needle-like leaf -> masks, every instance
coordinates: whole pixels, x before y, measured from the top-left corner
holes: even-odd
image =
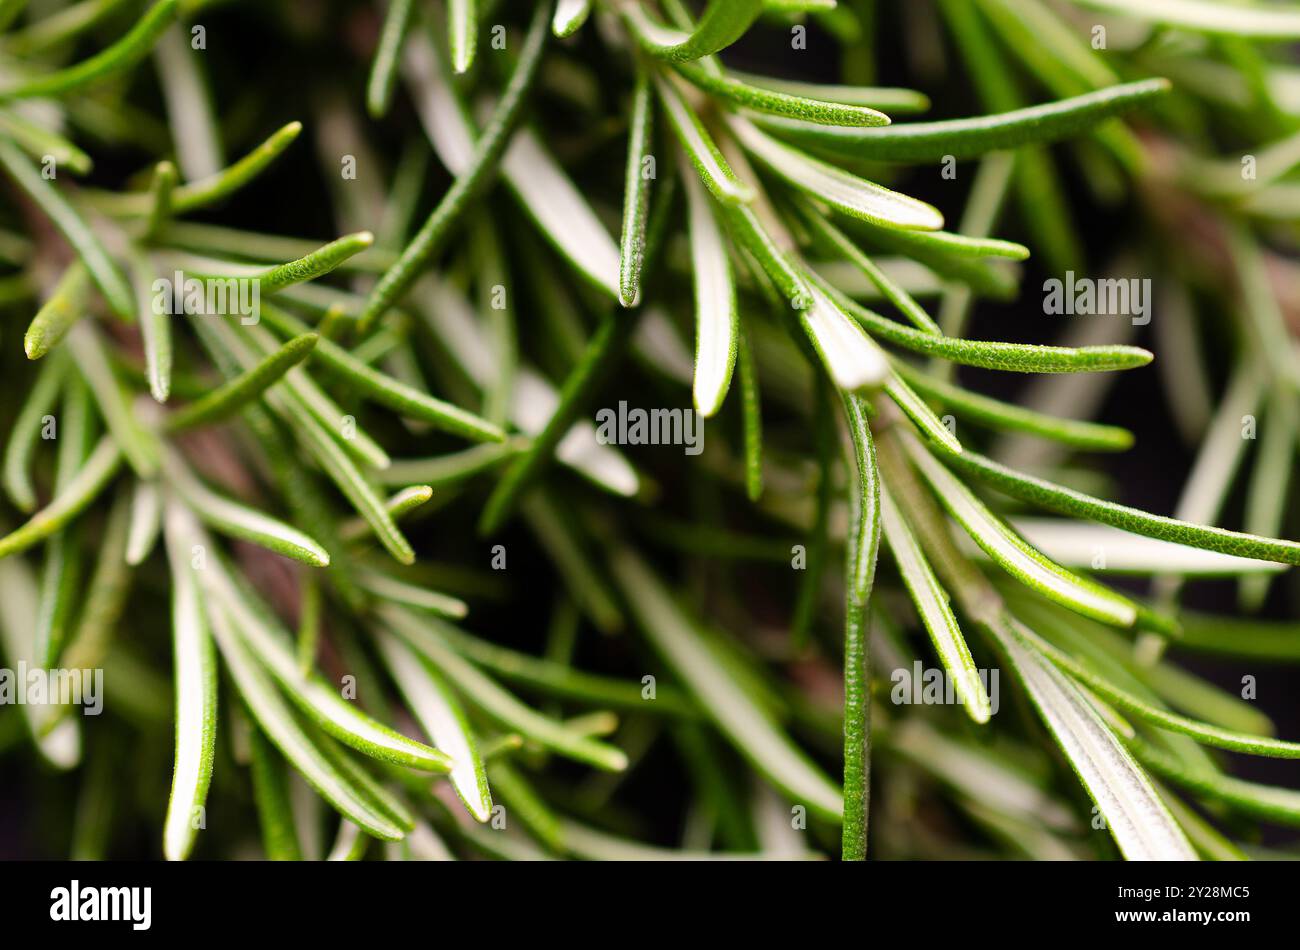
[[[448,0],[448,35],[453,72],[460,74],[467,72],[473,63],[477,41],[478,15],[478,0]]]
[[[621,772],[627,765],[627,756],[617,748],[582,736],[559,723],[528,708],[464,660],[438,636],[442,623],[433,617],[419,617],[399,608],[383,607],[378,612],[392,630],[405,640],[488,716],[556,753],[607,771]]]
[[[104,77],[131,67],[147,54],[154,43],[175,17],[180,0],[158,0],[123,38],[98,54],[75,65],[0,88],[0,101],[24,98],[59,96],[79,89]]]
[[[164,518],[167,550],[171,567],[173,647],[175,670],[175,727],[176,744],[173,780],[164,827],[163,850],[167,860],[185,860],[190,854],[199,828],[207,826],[202,817],[212,773],[216,731],[217,691],[216,664],[199,582],[195,578],[193,516],[174,500],[169,500]]]
[[[50,411],[55,405],[67,367],[66,359],[56,356],[40,368],[33,384],[16,417],[5,448],[3,464],[3,480],[5,491],[14,506],[25,513],[30,513],[35,507],[37,499],[31,473],[32,455]]]
[[[548,5],[539,3],[525,40],[517,66],[491,118],[465,158],[463,166],[456,169],[457,178],[397,261],[383,276],[373,290],[358,321],[357,332],[360,337],[368,334],[383,315],[406,291],[428,264],[444,246],[454,224],[488,183],[521,117],[526,96],[536,76],[547,36]],[[431,46],[426,45],[428,58],[432,56]]]
[[[29,359],[40,359],[62,340],[72,326],[88,312],[90,283],[88,272],[83,264],[77,262],[70,265],[30,324],[24,337],[24,349]]]
[[[558,0],[552,24],[553,31],[556,36],[562,38],[572,35],[583,25],[591,10],[592,0]]]
[[[235,631],[233,621],[226,614],[223,605],[215,604],[208,607],[212,632],[237,688],[261,729],[318,793],[342,814],[376,837],[386,840],[400,840],[404,834],[403,829],[371,803],[363,792],[331,763],[300,726],[290,709]]]
[[[84,465],[55,498],[20,527],[0,539],[0,559],[20,552],[44,540],[62,529],[90,505],[119,469],[123,456],[111,437],[104,437]]]
[[[688,170],[684,176],[687,199],[688,219],[695,300],[696,343],[693,397],[696,409],[706,418],[715,415],[720,409],[730,383],[737,352],[738,318],[735,287],[727,247],[704,187]]]
[[[620,270],[619,299],[624,307],[634,307],[640,302],[641,292],[640,279],[643,261],[650,188],[655,160],[652,152],[653,114],[649,75],[644,70],[639,73],[634,91],[633,105],[629,123],[629,135],[625,174],[625,190],[620,250]]]
[[[689,32],[665,26],[652,19],[636,2],[620,2],[619,8],[637,41],[649,52],[658,57],[676,62],[695,60],[713,54],[735,42],[762,12],[763,0],[711,0],[693,31]]]
[[[164,463],[164,476],[167,482],[193,511],[205,522],[219,532],[255,543],[275,552],[315,567],[324,567],[330,563],[329,555],[318,542],[294,528],[272,517],[222,497],[204,486],[185,466],[179,457],[173,453]]]
[[[987,723],[991,715],[990,700],[949,603],[947,594],[942,587],[888,490],[882,484],[880,492],[880,515],[885,539],[897,564],[901,575],[939,656],[953,681],[955,691],[968,715],[977,723]]]
[[[913,437],[905,433],[903,441],[909,455],[947,511],[991,558],[1020,581],[1059,603],[1086,616],[1123,627],[1133,626],[1138,617],[1138,605],[1099,584],[1073,574],[1051,561],[1027,543],[988,510],[970,489],[941,464]]]
[[[1300,564],[1300,542],[1261,537],[1157,515],[1094,497],[1035,476],[1017,472],[978,454],[967,451],[960,455],[944,456],[943,461],[951,467],[984,481],[1004,494],[1060,513],[1103,523],[1138,534],[1221,553],[1288,564]]]
[[[995,629],[1004,649],[1045,723],[1067,755],[1074,770],[1105,817],[1108,829],[1126,858],[1133,860],[1194,860],[1196,854],[1133,758],[1119,743],[1082,692],[1030,646],[1020,634],[1014,620]]]
[[[204,583],[210,614],[228,617],[232,634],[248,648],[291,698],[320,728],[339,741],[371,757],[428,772],[446,773],[451,765],[449,758],[437,750],[402,735],[370,717],[342,698],[332,686],[312,675],[303,675],[298,665],[290,636],[265,614],[263,609],[239,588],[215,550],[205,542],[207,564]],[[221,625],[213,615],[214,630]]]
[[[391,633],[380,631],[379,647],[396,682],[417,720],[435,744],[450,755],[453,763],[449,778],[454,788],[469,812],[478,822],[486,822],[491,816],[492,798],[482,758],[464,710],[440,674],[426,662],[421,660],[405,641]]]
[[[939,162],[947,156],[960,159],[976,157],[985,153],[1028,145],[1049,144],[1082,132],[1110,118],[1147,103],[1169,91],[1170,85],[1166,79],[1151,79],[1114,86],[1055,102],[995,114],[964,119],[898,124],[876,129],[830,127],[781,117],[755,116],[755,121],[800,144],[859,159],[910,163]]]
[[[744,204],[753,198],[753,188],[737,177],[698,116],[690,107],[670,77],[656,74],[655,85],[668,120],[692,165],[715,198],[726,204]]]
[[[230,380],[184,408],[170,415],[164,425],[169,432],[179,432],[221,421],[240,411],[283,377],[285,373],[308,357],[321,338],[317,334],[306,332],[290,339],[283,346],[249,370]]]
[[[728,124],[742,145],[766,166],[794,187],[815,197],[843,213],[878,225],[906,229],[933,231],[943,227],[943,215],[932,206],[861,178],[805,154],[765,134],[746,119],[733,117]]]
[[[679,63],[674,68],[697,87],[737,105],[758,111],[819,124],[846,127],[875,127],[889,125],[889,117],[873,108],[798,95],[750,84],[731,75],[714,73],[695,64]]]

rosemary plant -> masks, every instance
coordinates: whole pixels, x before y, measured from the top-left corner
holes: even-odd
[[[143,829],[156,856],[281,859],[963,857],[1230,859],[1266,855],[1255,825],[1300,826],[1300,791],[1242,779],[1224,754],[1300,759],[1245,687],[1240,695],[1171,661],[1182,650],[1263,663],[1300,660],[1300,628],[1278,617],[1300,544],[1283,538],[1300,411],[1292,325],[1300,85],[1278,42],[1300,39],[1298,9],[1101,0],[783,0],[327,3],[323,8],[175,0],[0,3],[0,167],[6,186],[0,246],[7,415],[0,538],[1,754],[21,763],[22,799],[51,834],[27,850],[89,858],[128,854]],[[1126,451],[1145,433],[1093,418],[1117,377],[1158,371],[1179,433],[1200,450],[1187,477],[1168,464],[1143,477],[1182,490],[1172,516],[1131,507],[1091,455]],[[1027,275],[1089,280],[1090,266],[1160,287],[1147,349],[1134,344],[1144,320],[1079,320],[1060,335]],[[1183,606],[1189,577],[1237,578],[1241,612],[1213,615]],[[231,49],[241,31],[261,31],[283,55],[247,67]],[[1090,234],[1071,222],[1104,211],[1141,238]],[[643,449],[629,411],[678,426]],[[1013,374],[1035,375],[1014,401],[993,396]],[[1011,340],[975,330],[1000,305]],[[1226,501],[1251,455],[1241,515]],[[875,83],[892,69],[935,93]],[[14,673],[50,671],[43,699]]]

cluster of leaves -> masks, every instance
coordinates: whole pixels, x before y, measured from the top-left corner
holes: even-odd
[[[1300,758],[1258,710],[1164,660],[1166,641],[1272,660],[1297,657],[1293,629],[1188,614],[1170,572],[1241,575],[1243,598],[1258,606],[1278,565],[1300,564],[1300,543],[1277,539],[1296,425],[1267,427],[1244,533],[1213,526],[1242,451],[1232,429],[1268,394],[1267,418],[1294,419],[1296,360],[1253,225],[1288,222],[1294,97],[1259,38],[1295,37],[1297,15],[1275,7],[1237,19],[1196,0],[1123,9],[1158,23],[1113,52],[1090,43],[1087,18],[1040,0],[945,0],[912,30],[955,45],[989,113],[975,118],[892,122],[929,104],[912,89],[804,83],[735,71],[718,56],[743,36],[817,22],[859,73],[870,70],[875,4],[782,0],[622,2],[387,4],[363,98],[324,106],[319,146],[340,221],[363,228],[328,243],[189,220],[252,187],[299,138],[295,121],[223,168],[219,89],[206,92],[204,4],[82,0],[16,28],[26,4],[1,2],[0,164],[10,185],[12,229],[0,233],[4,306],[36,309],[22,342],[37,371],[14,416],[3,459],[3,491],[25,521],[0,538],[0,629],[10,666],[103,669],[108,713],[141,735],[174,721],[173,778],[161,830],[164,856],[241,854],[251,827],[237,809],[252,800],[267,857],[321,857],[321,798],[341,815],[331,857],[360,858],[375,837],[396,857],[867,856],[869,811],[890,818],[872,834],[884,854],[957,854],[961,835],[906,818],[919,788],[935,790],[997,847],[1042,858],[1088,853],[1086,794],[1123,857],[1241,857],[1240,847],[1183,799],[1249,818],[1300,824],[1300,793],[1234,779],[1206,749]],[[1191,205],[1225,228],[1250,320],[1236,327],[1243,357],[1175,519],[1124,506],[975,451],[965,422],[1072,451],[1121,451],[1133,442],[1128,430],[1001,401],[953,382],[953,366],[1096,381],[1067,391],[1085,406],[1117,372],[1147,365],[1152,353],[1123,342],[1061,346],[976,340],[963,333],[974,300],[1014,298],[1027,245],[992,237],[1005,197],[1019,196],[1024,226],[1056,274],[1084,263],[1047,145],[1071,139],[1101,196],[1168,185],[1150,215]],[[85,771],[72,834],[75,855],[102,855],[112,835],[124,764],[114,733],[56,704],[0,711],[0,748],[27,737],[52,766]],[[617,373],[619,399],[692,404],[708,422],[709,448],[663,475],[598,438],[589,416]],[[643,845],[672,815],[623,804],[624,780],[668,738],[693,791],[681,849]],[[418,227],[427,145],[414,143],[385,184],[361,128],[398,120],[398,78],[447,178]],[[774,644],[734,565],[790,559],[792,539],[807,555]],[[959,227],[948,231],[942,211],[880,182],[979,159]],[[258,289],[258,310],[173,317],[157,304],[156,278]],[[1234,134],[1280,135],[1248,187],[1195,155],[1214,125],[1243,117]],[[938,656],[962,709],[886,707],[889,674],[915,657]],[[68,129],[163,158],[116,190],[67,183],[92,166]],[[542,656],[510,631],[538,618],[510,529],[517,514],[534,539],[534,567],[559,589]],[[158,62],[169,143],[150,143],[131,80],[146,55]],[[993,657],[1037,718],[1003,731],[975,656]],[[1091,577],[1088,551],[1101,546],[1112,563],[1166,578],[1151,604]],[[606,222],[601,154],[612,127],[625,153],[619,239]],[[163,661],[125,631],[126,617],[153,612],[169,596],[172,641]],[[614,674],[578,669],[580,631],[611,633]],[[82,60],[73,52],[108,19],[137,17],[113,44]],[[497,624],[465,619],[503,576],[509,610]],[[1171,97],[1168,76],[1215,67],[1233,78]],[[1067,518],[1013,520],[974,486]],[[793,675],[842,665],[842,703]],[[417,547],[451,537],[458,564],[417,563]],[[872,745],[886,753],[885,801],[870,802]],[[676,476],[694,520],[672,518],[666,481]],[[1140,135],[1116,118],[1140,110],[1158,119]],[[665,579],[656,547],[680,564],[681,583]],[[1176,260],[1187,231],[1151,245]],[[482,577],[479,537],[504,575]],[[546,121],[556,99],[581,120]],[[597,771],[578,782],[557,758]],[[1033,106],[1032,82],[1057,98]],[[680,333],[694,319],[694,355]]]

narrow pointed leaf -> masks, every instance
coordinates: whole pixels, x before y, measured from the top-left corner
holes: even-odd
[[[693,396],[696,409],[706,418],[715,415],[720,409],[730,383],[737,352],[738,316],[736,302],[736,291],[726,244],[704,188],[690,172],[685,176],[696,317],[696,345]]]
[[[638,42],[649,52],[658,57],[676,62],[695,60],[713,54],[735,42],[759,16],[763,7],[763,0],[709,0],[709,4],[693,30],[689,32],[665,26],[653,19],[636,3],[621,4],[620,10]]]
[[[166,427],[169,432],[179,432],[221,421],[235,414],[282,378],[285,373],[308,357],[321,338],[315,333],[304,333],[291,339],[275,352],[263,359],[260,363],[168,417]]]
[[[386,840],[401,840],[404,831],[368,801],[365,794],[336,769],[314,744],[296,720],[291,709],[279,695],[272,682],[235,632],[233,623],[219,604],[210,608],[212,632],[237,688],[259,725],[271,741],[319,794],[342,814],[376,837]]]
[[[61,493],[20,527],[0,539],[0,559],[22,551],[44,540],[67,525],[91,504],[120,468],[123,456],[112,439],[106,436]]]
[[[521,703],[445,645],[437,634],[441,622],[432,617],[418,617],[402,609],[383,607],[378,611],[386,623],[462,692],[476,706],[493,719],[557,753],[603,770],[617,772],[627,768],[627,756],[616,747],[584,737]]]
[[[738,178],[698,117],[669,78],[656,75],[655,84],[666,115],[688,158],[711,193],[720,201],[727,204],[744,204],[753,198],[753,188]]]
[[[216,551],[208,549],[205,577],[205,593],[210,604],[210,613],[228,617],[231,632],[275,679],[294,703],[328,734],[346,745],[372,757],[427,772],[446,773],[451,763],[447,756],[435,749],[407,737],[375,720],[341,697],[335,687],[313,675],[304,675],[299,668],[290,635],[276,625],[236,584]],[[214,615],[214,630],[219,626]]]
[[[211,779],[216,736],[217,680],[214,650],[192,558],[192,516],[173,501],[168,504],[165,518],[168,556],[171,565],[173,649],[175,672],[175,763],[171,792],[164,824],[163,851],[168,860],[185,860],[192,849],[198,830],[204,823],[196,820],[203,811]]]
[[[478,0],[448,0],[448,34],[453,72],[462,74],[468,71],[473,62],[477,40],[478,16]]]
[[[405,641],[393,634],[380,631],[379,647],[397,684],[415,717],[435,744],[450,755],[453,763],[449,777],[453,787],[471,815],[479,822],[485,822],[491,817],[492,799],[482,758],[464,710],[439,673],[418,657]]]
[[[552,30],[557,37],[563,38],[573,34],[583,25],[591,10],[593,0],[558,0],[552,24]]]
[[[728,123],[743,146],[772,171],[796,188],[813,196],[845,214],[887,227],[932,231],[943,228],[943,215],[933,206],[868,181],[805,154],[765,134],[747,120],[736,117]]]
[[[24,337],[24,349],[29,359],[40,359],[62,340],[72,326],[88,312],[90,283],[88,272],[83,264],[77,262],[70,265],[30,324]]]
[[[1026,145],[1049,144],[1090,129],[1101,122],[1145,104],[1168,92],[1171,84],[1165,79],[1149,79],[1110,87],[1054,102],[995,114],[964,119],[896,124],[880,129],[844,129],[776,117],[756,117],[755,121],[800,144],[864,160],[920,163],[941,161],[946,156],[963,159]]]
[[[208,489],[186,469],[178,457],[172,456],[165,465],[164,476],[188,506],[207,524],[221,533],[251,542],[314,567],[324,567],[330,563],[329,555],[319,543],[302,532],[268,515],[227,499]]]
[[[876,127],[889,125],[889,117],[873,108],[792,94],[747,83],[730,74],[714,73],[694,64],[676,64],[675,69],[695,86],[731,103],[757,111],[818,124],[845,127]]]
[[[1012,622],[995,631],[1037,710],[1065,753],[1080,780],[1104,816],[1107,828],[1128,860],[1195,860],[1195,852],[1129,752],[1118,742],[1081,691],[1028,645]]]
[[[968,715],[977,723],[987,723],[991,715],[989,698],[948,601],[948,597],[927,561],[909,527],[886,488],[881,485],[880,512],[884,536],[897,564],[901,575],[936,650],[953,682],[955,691]]]
[[[647,160],[654,161],[651,151],[654,118],[649,76],[643,71],[638,74],[629,124],[629,133],[625,175],[623,219],[620,246],[620,269],[619,299],[624,307],[635,307],[641,299],[640,278],[644,253],[651,177],[647,173]]]
[[[114,73],[127,69],[146,55],[160,35],[170,24],[177,12],[180,0],[158,0],[119,41],[97,54],[72,66],[0,88],[0,101],[24,98],[58,96],[78,89]]]
[[[1067,515],[1108,524],[1126,531],[1189,546],[1236,556],[1300,565],[1300,542],[1261,537],[1211,526],[1202,525],[1150,513],[1094,497],[1040,478],[1015,471],[978,454],[967,451],[958,456],[945,456],[943,462],[959,471],[980,479],[1004,494]]]
[[[1028,544],[989,511],[968,487],[936,460],[913,437],[903,439],[910,456],[947,511],[991,558],[1020,581],[1059,603],[1088,617],[1123,627],[1133,626],[1138,617],[1138,608],[1132,601],[1094,582],[1073,574],[1057,565]]]

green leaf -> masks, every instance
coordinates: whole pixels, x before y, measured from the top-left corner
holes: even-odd
[[[137,475],[142,478],[151,478],[159,465],[160,450],[156,436],[142,425],[133,411],[111,366],[97,331],[87,324],[81,322],[68,333],[67,342],[77,368],[93,392],[98,410],[105,421],[111,436]]]
[[[271,741],[319,794],[342,814],[376,837],[386,840],[400,840],[404,835],[403,829],[375,806],[364,792],[338,770],[312,741],[235,631],[234,622],[226,613],[223,604],[212,604],[209,608],[212,632],[237,688],[260,727]]]
[[[814,275],[814,279],[842,310],[862,323],[872,335],[923,355],[936,356],[959,364],[1012,372],[1038,373],[1099,372],[1127,369],[1145,365],[1154,357],[1150,352],[1137,347],[1124,345],[1065,347],[970,340],[929,334],[892,321],[852,301]]]
[[[493,719],[557,753],[606,771],[620,772],[627,767],[627,756],[617,748],[582,736],[559,723],[528,708],[450,649],[437,633],[445,627],[436,618],[416,615],[400,608],[382,607],[377,611],[382,620],[459,689],[472,703]]]
[[[696,322],[696,343],[693,397],[696,409],[706,418],[715,415],[720,409],[727,392],[736,360],[739,318],[737,310],[736,291],[726,244],[704,188],[687,170],[685,176]]]
[[[654,163],[654,157],[651,151],[654,119],[649,75],[643,70],[638,73],[629,123],[629,134],[625,173],[625,191],[620,249],[620,269],[619,300],[624,307],[634,307],[641,301],[640,277],[643,264],[651,175],[647,175],[647,159]]]
[[[513,461],[485,505],[479,523],[480,534],[489,535],[497,531],[511,514],[521,494],[535,479],[549,461],[560,442],[570,430],[579,412],[583,410],[602,375],[616,360],[634,325],[632,321],[607,314],[589,342],[580,359],[566,378],[558,403],[544,427],[535,436],[527,449]]]
[[[394,265],[384,274],[368,298],[357,325],[357,336],[366,336],[387,310],[401,298],[420,274],[443,248],[457,221],[488,184],[522,116],[527,95],[537,74],[547,38],[548,5],[538,4],[518,61],[507,87],[481,134],[454,169],[456,179]],[[426,42],[423,46],[426,58],[433,58],[432,45]]]
[[[459,75],[468,71],[474,60],[477,38],[478,21],[477,0],[448,0],[448,37],[453,71]]]
[[[458,483],[493,468],[513,458],[526,449],[528,443],[526,439],[512,438],[500,443],[487,443],[456,452],[428,458],[394,460],[390,466],[377,474],[377,480],[384,485],[409,485],[413,483],[425,484],[435,488]]]
[[[370,717],[341,697],[334,686],[315,676],[301,674],[290,636],[265,614],[264,610],[240,590],[216,551],[205,543],[207,564],[204,584],[215,629],[219,627],[217,615],[229,618],[232,634],[247,646],[293,701],[326,733],[352,748],[374,758],[430,773],[446,773],[451,765],[449,758],[438,750],[404,736]]]
[[[33,661],[42,668],[54,668],[62,651],[75,605],[79,598],[81,547],[79,537],[68,529],[52,535],[46,547],[33,649]],[[76,472],[82,468],[91,449],[94,432],[89,391],[79,377],[69,377],[66,382],[61,415],[54,489],[56,495],[66,490]]]
[[[52,158],[55,168],[66,167],[76,175],[89,174],[93,164],[90,156],[59,134],[15,112],[0,109],[0,133],[10,138],[32,158],[41,161]]]
[[[254,801],[257,807],[265,855],[269,861],[301,861],[303,856],[298,842],[283,764],[260,727],[250,723],[248,731],[250,766]]]
[[[963,389],[929,375],[899,360],[893,362],[893,368],[914,390],[939,402],[959,417],[967,417],[1001,429],[1030,433],[1071,447],[1096,451],[1124,451],[1133,445],[1133,435],[1127,429],[1048,415]]]
[[[170,415],[165,422],[166,431],[175,433],[221,421],[240,411],[281,379],[286,372],[307,358],[320,340],[318,334],[307,332],[292,338],[279,349],[248,370],[218,387],[184,408]]]
[[[69,67],[22,81],[0,89],[0,102],[23,98],[58,96],[77,90],[104,77],[129,68],[145,56],[161,34],[171,23],[177,12],[180,0],[159,0],[140,19],[126,35],[116,43],[92,57]]]
[[[939,328],[920,305],[900,286],[883,271],[845,235],[806,202],[800,204],[803,219],[814,236],[831,245],[845,259],[862,271],[869,281],[920,330],[934,334],[940,334]]]
[[[955,691],[967,714],[977,723],[986,724],[991,716],[990,701],[956,619],[948,602],[948,597],[921,550],[911,530],[886,487],[880,487],[880,515],[885,538],[897,564],[904,582],[935,648],[953,682]]]
[[[195,820],[204,808],[212,774],[216,733],[217,693],[216,662],[200,588],[192,558],[194,517],[173,500],[166,505],[165,527],[172,582],[172,618],[175,673],[175,767],[164,827],[163,852],[167,860],[185,860],[192,851],[198,828],[206,825]]]
[[[762,424],[759,383],[747,331],[741,326],[737,335],[738,347],[737,365],[742,399],[743,445],[744,449],[746,493],[751,502],[758,500],[763,491]]]
[[[362,571],[357,576],[358,586],[381,599],[450,619],[463,619],[468,613],[468,607],[463,601],[445,594],[401,581],[378,572]]]
[[[27,549],[61,530],[89,506],[117,472],[123,457],[115,442],[109,436],[101,440],[84,465],[69,482],[63,491],[57,494],[48,505],[36,513],[23,525],[0,539],[0,559]]]
[[[5,491],[16,508],[25,513],[30,513],[36,506],[36,495],[31,474],[32,454],[39,440],[46,417],[55,406],[67,368],[67,357],[60,354],[41,367],[33,384],[16,417],[5,448],[3,464],[3,480]]]
[[[1099,584],[1073,574],[1051,561],[1027,543],[990,512],[971,490],[941,464],[910,434],[904,434],[903,442],[910,456],[946,510],[990,557],[1020,582],[1040,592],[1049,598],[1085,616],[1122,627],[1131,627],[1138,618],[1138,605]]]
[[[737,177],[700,119],[687,103],[670,77],[655,74],[655,85],[668,120],[692,165],[712,194],[721,202],[732,205],[748,203],[753,197],[753,188]]]
[[[413,18],[414,0],[389,0],[379,40],[369,76],[366,93],[366,101],[369,114],[374,118],[381,118],[387,113],[391,100],[393,87],[401,57],[401,52]]]
[[[416,655],[403,639],[382,630],[379,635],[379,647],[396,682],[414,716],[435,744],[450,755],[453,763],[449,778],[453,787],[469,812],[478,822],[486,822],[491,817],[492,799],[482,758],[464,710],[439,673]]]
[[[25,561],[14,559],[0,562],[0,644],[4,648],[6,659],[12,669],[16,670],[33,663],[32,638],[37,616],[37,583]],[[82,742],[80,725],[74,717],[58,718],[59,707],[29,702],[21,704],[21,712],[33,741],[42,758],[56,769],[63,771],[74,768],[81,760]]]
[[[842,821],[843,804],[840,790],[781,732],[766,711],[737,682],[698,629],[694,621],[683,612],[669,592],[637,556],[628,549],[620,547],[610,552],[610,565],[636,620],[649,640],[683,682],[703,710],[746,758],[790,799],[835,822]]]
[[[1203,744],[1247,754],[1284,759],[1300,758],[1300,744],[1221,728],[1164,710],[1112,684],[1108,679],[1093,672],[1087,666],[1026,630],[1017,631],[1032,646],[1065,672],[1102,698],[1126,712],[1162,728],[1186,735]]]
[[[634,36],[641,46],[653,55],[674,62],[695,60],[713,54],[735,42],[750,26],[762,12],[763,0],[709,0],[709,4],[692,32],[687,32],[662,25],[649,17],[639,5],[634,3],[622,3],[619,9]]]
[[[29,359],[34,360],[41,358],[60,342],[74,324],[89,311],[89,275],[84,265],[75,261],[67,269],[30,324],[24,337],[24,349]]]
[[[329,340],[321,338],[317,342],[311,358],[341,375],[352,386],[366,396],[408,417],[429,423],[441,429],[479,441],[501,442],[506,435],[498,426],[464,409],[437,399],[367,365],[346,350]],[[310,333],[309,327],[285,311],[272,306],[263,306],[263,320],[285,335]]]
[[[913,230],[935,231],[943,227],[943,215],[932,206],[861,178],[805,154],[765,134],[747,120],[733,116],[728,125],[744,147],[777,175],[794,187],[824,202],[842,213],[882,226]]]
[[[0,164],[24,193],[42,210],[77,253],[110,307],[118,316],[129,317],[133,314],[134,303],[130,287],[96,235],[72,206],[17,147],[7,140],[0,137]]]
[[[315,567],[324,567],[330,563],[330,556],[319,543],[302,532],[268,515],[222,497],[204,486],[186,467],[178,455],[171,453],[164,463],[164,478],[190,508],[206,523],[218,532],[254,543],[282,555]]]
[[[552,28],[555,35],[560,38],[568,37],[580,29],[590,13],[592,5],[592,0],[558,0],[552,24]]]
[[[880,482],[865,403],[859,397],[845,396],[844,405],[857,477],[850,485],[848,497],[850,515],[845,555],[844,711],[844,754],[842,860],[866,860],[870,788],[870,666],[868,656],[869,623],[867,610],[874,580],[881,531]]]
[[[1100,499],[1037,477],[1017,472],[969,450],[959,455],[943,456],[943,462],[961,472],[980,479],[1004,494],[1069,516],[1100,522],[1134,533],[1192,547],[1241,557],[1273,561],[1288,564],[1300,564],[1300,543],[1256,536],[1153,514]]]
[[[880,129],[849,129],[824,126],[785,118],[756,116],[754,121],[800,144],[862,160],[915,163],[938,162],[949,156],[959,159],[973,158],[988,152],[1055,142],[1081,133],[1110,118],[1147,103],[1169,91],[1170,83],[1164,79],[1150,79],[1113,86],[1055,102],[990,115],[954,120],[896,124]]]
[[[680,63],[675,65],[675,69],[696,87],[739,106],[758,111],[819,124],[846,127],[874,127],[889,125],[889,117],[872,108],[798,95],[750,84],[731,75],[715,73],[694,64]]]
[[[908,89],[884,87],[853,86],[805,82],[732,70],[727,71],[731,77],[746,84],[805,99],[864,107],[891,115],[902,113],[924,112],[930,108],[930,99],[923,93]]]
[[[699,718],[699,711],[688,697],[668,684],[657,683],[653,698],[647,698],[644,688],[639,682],[626,681],[578,670],[564,663],[535,657],[506,648],[484,639],[467,634],[449,625],[439,625],[438,634],[456,652],[504,680],[540,693],[602,708],[621,709],[636,713],[655,712],[686,718]]]
[[[1075,772],[1105,818],[1106,826],[1127,860],[1195,860],[1195,852],[1138,765],[1109,730],[1084,694],[1029,645],[1013,620],[993,629],[1037,710],[1067,756]]]
[[[1202,0],[1140,0],[1136,3],[1126,0],[1076,0],[1081,5],[1114,12],[1123,16],[1180,28],[1216,34],[1278,40],[1300,38],[1300,8],[1293,5],[1272,4],[1262,6],[1228,5]]]

